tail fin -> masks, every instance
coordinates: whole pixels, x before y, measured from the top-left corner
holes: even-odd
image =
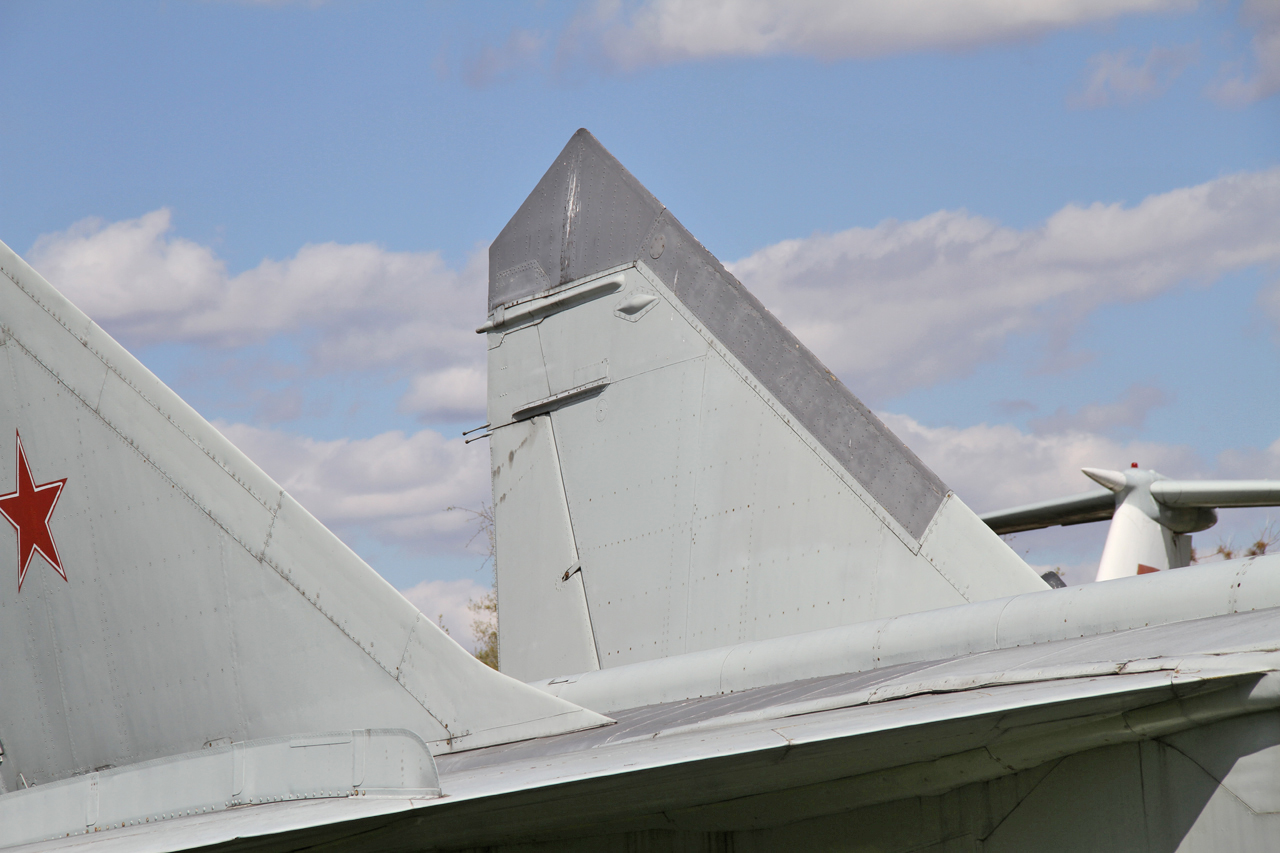
[[[17,484],[0,506],[13,528],[0,523],[0,790],[70,775],[200,749],[203,744],[345,729],[400,728],[417,732],[436,751],[581,728],[604,719],[491,671],[448,638],[195,412],[12,252],[0,245],[0,443],[21,439],[20,455],[0,448],[0,489]]]
[[[490,249],[489,393],[503,671],[528,680],[1046,588],[1043,582],[639,184],[587,131],[578,131]]]

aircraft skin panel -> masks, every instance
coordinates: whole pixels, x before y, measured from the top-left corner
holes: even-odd
[[[494,467],[498,598],[520,601],[521,608],[506,608],[511,618],[499,621],[500,660],[504,672],[525,681],[599,668],[577,551],[563,487],[550,417],[544,414],[496,431],[490,441]]]
[[[602,373],[599,365],[604,365],[603,378],[616,382],[685,361],[700,358],[708,351],[708,343],[680,314],[676,306],[646,277],[631,266],[606,272],[596,279],[616,283],[617,289],[567,310],[545,316],[537,325],[542,353],[553,392],[584,384]]]
[[[0,681],[3,685],[6,786],[14,790],[19,770],[32,785],[106,765],[121,765],[199,747],[207,740],[251,737],[256,732],[298,732],[318,728],[411,723],[436,739],[448,738],[449,732],[388,677],[353,696],[349,685],[369,660],[353,643],[341,642],[338,629],[318,607],[297,608],[297,593],[228,536],[153,467],[139,464],[133,451],[110,453],[119,438],[33,363],[15,371],[22,399],[42,401],[39,412],[21,412],[16,423],[31,461],[57,459],[56,447],[92,448],[87,464],[71,468],[52,528],[68,578],[66,582],[35,558],[19,594],[11,549],[0,551],[5,577],[0,578],[0,633],[8,649],[17,646],[15,634],[33,636],[48,655],[35,669],[14,656],[0,656]],[[13,482],[13,456],[0,453],[0,477]],[[334,645],[318,660],[313,649],[327,640]],[[209,649],[225,650],[226,658],[210,657]],[[311,587],[311,597],[334,587]]]
[[[60,490],[46,519],[52,552],[31,552],[23,574],[14,522],[0,527],[0,641],[28,653],[0,655],[0,739],[5,753],[0,772],[5,788],[52,781],[75,774],[200,749],[205,742],[289,735],[301,732],[374,727],[413,729],[441,752],[467,744],[538,734],[604,723],[605,719],[494,673],[449,639],[209,425],[1,243],[0,326],[4,331],[5,394],[0,399],[0,441],[14,443],[0,453],[0,492],[10,491],[26,464],[33,485]],[[406,659],[411,642],[428,652]]]
[[[490,313],[600,272],[642,260],[712,332],[879,501],[918,540],[947,491],[946,486],[705,250],[619,162],[588,131],[579,129],[490,248]]]
[[[1147,633],[1125,635],[1135,657],[1154,657],[1171,652],[1171,625],[1191,643],[1206,642],[1198,631],[1214,617],[1257,609],[1260,619],[1280,605],[1280,556],[1206,565],[1163,575],[1136,576],[1101,585],[1092,584],[891,617],[687,654],[674,659],[657,659],[537,684],[540,688],[601,713],[660,702],[669,702],[849,672],[861,672],[935,658],[961,657],[1021,646],[1031,656],[1041,655],[1040,644],[1079,638],[1105,638],[1115,633],[1146,627]],[[1236,620],[1237,641],[1262,649],[1275,641],[1252,617]]]
[[[989,684],[984,690],[947,692],[948,674],[929,664],[880,676],[880,684],[863,684],[840,702],[838,688],[826,710],[803,711],[765,699],[758,715],[733,714],[731,703],[752,696],[710,698],[720,714],[697,726],[680,728],[680,711],[652,708],[619,715],[620,728],[458,753],[438,761],[440,784],[450,797],[417,803],[411,814],[372,819],[360,800],[314,805],[311,824],[367,817],[351,849],[388,850],[482,846],[508,850],[539,839],[548,844],[593,840],[596,849],[624,849],[640,826],[672,828],[691,833],[726,833],[740,846],[770,842],[802,848],[836,820],[850,831],[844,840],[854,848],[880,837],[888,850],[918,850],[921,835],[940,843],[966,834],[1004,849],[1089,849],[1075,843],[1103,831],[1112,817],[1121,822],[1115,836],[1138,832],[1132,849],[1173,850],[1145,839],[1145,823],[1178,813],[1177,831],[1203,820],[1192,806],[1215,797],[1216,783],[1192,762],[1149,761],[1139,750],[1174,742],[1180,733],[1198,725],[1224,765],[1252,765],[1250,779],[1264,779],[1276,756],[1255,747],[1273,729],[1279,695],[1265,674],[1275,663],[1274,655],[1229,657],[1219,674],[1191,674],[1197,659],[1159,661],[1169,669],[1124,674],[1121,656],[1106,676],[1080,674],[1035,683]],[[230,816],[230,828],[243,838],[256,832],[281,832],[279,841],[244,839],[256,849],[294,849],[351,832],[349,826],[302,831],[304,811],[283,805]],[[914,831],[890,843],[885,821],[868,819],[936,797],[970,803],[950,819],[928,814]],[[1094,819],[1092,811],[1064,809],[1062,796],[1034,796],[1042,788],[1060,794],[1060,785],[1087,799],[1096,788],[1133,809],[1097,811],[1100,826],[1069,827]],[[1192,796],[1143,802],[1158,778]],[[158,833],[206,829],[199,819],[183,819],[153,828]],[[1089,644],[1068,641],[1062,651],[1071,662],[1089,661]],[[877,690],[915,681],[916,687],[886,701],[875,701]],[[1028,846],[1026,833],[1040,825],[1039,841]],[[1007,669],[1003,654],[992,661],[992,672]],[[1246,812],[1231,818],[1238,824],[1252,819]],[[1123,649],[1123,637],[1116,637],[1111,652]],[[804,696],[804,682],[789,691]]]
[[[934,517],[922,540],[920,553],[957,591],[968,602],[994,599],[1007,594],[1008,579],[1022,575],[1028,592],[1037,589],[1031,578],[1035,573],[990,529],[972,524],[975,515],[954,493],[950,493]]]
[[[1064,758],[984,841],[984,850],[1002,853],[1040,849],[1051,839],[1055,849],[1063,851],[1149,850],[1143,794],[1144,775],[1138,743],[1120,746],[1096,750]],[[1134,815],[1143,816],[1144,820],[1133,820]],[[1091,819],[1079,820],[1086,813]]]
[[[549,409],[558,465],[545,453],[537,482],[562,481],[601,667],[611,667],[651,659],[1044,588],[1045,583],[954,496],[944,503],[921,536],[929,551],[898,523],[642,263],[573,283],[553,298],[565,300],[489,330],[494,485],[499,534],[499,624],[519,625],[504,636],[537,636],[502,661],[503,671],[530,681],[575,671],[560,669],[577,652],[553,650],[554,633],[537,630],[545,599],[526,593],[560,579],[568,566],[540,565],[541,534],[524,507],[545,499],[516,493],[532,480],[507,480],[503,462],[524,433],[510,419],[539,401],[589,390]]]
[[[488,422],[497,428],[511,422],[512,414],[526,404],[549,397],[550,392],[536,327],[525,327],[489,336],[488,371]]]
[[[277,488],[268,496],[253,495],[253,499],[245,500],[252,492],[244,489],[222,491],[203,489],[202,484],[212,479],[225,477],[225,471],[216,459],[204,453],[192,453],[189,442],[173,442],[174,425],[165,414],[151,406],[139,405],[139,393],[114,372],[108,372],[102,387],[96,412],[101,419],[135,446],[146,449],[137,451],[182,493],[196,501],[200,509],[248,551],[260,555],[265,545],[281,490]]]
[[[696,357],[615,382],[596,400],[562,408],[551,415],[562,451],[560,461],[583,568],[582,573],[603,667],[686,652],[692,526],[698,471],[697,449],[705,360]]]
[[[1217,853],[1221,851],[1258,851],[1274,849],[1280,829],[1280,814],[1252,809],[1181,749],[1182,733],[1162,739],[1099,749],[1068,757],[1055,765],[1037,786],[984,841],[983,851],[1018,851],[1050,847],[1057,851],[1138,850]],[[1242,752],[1223,735],[1232,728],[1244,727],[1255,732],[1273,728],[1280,716],[1273,712],[1216,723],[1201,730],[1201,735],[1214,742],[1219,756],[1273,778],[1280,773],[1280,762],[1272,751]]]
[[[904,545],[905,534],[880,536],[881,521],[835,472],[717,353],[656,368],[647,361],[633,368],[624,346],[605,355],[590,350],[583,361],[608,360],[611,384],[596,400],[567,406],[551,413],[561,445],[573,449],[561,457],[590,603],[598,609],[597,632],[604,667],[860,620],[881,614],[870,591],[882,590],[879,601],[914,610],[963,603],[965,599]],[[585,314],[582,327],[603,321],[621,328],[620,339],[655,326],[659,337],[643,351],[676,351],[676,359],[697,353],[689,341],[697,336],[682,317],[656,310],[631,327],[608,315]],[[580,340],[577,312],[595,306],[583,306],[546,318],[538,327],[544,353],[556,351],[551,340]],[[829,590],[819,609],[811,599],[815,589]],[[884,550],[902,558],[886,557],[877,577],[877,561]],[[640,286],[660,292],[662,286],[642,280]],[[801,499],[777,503],[783,495]],[[1042,586],[1033,576],[1030,589]]]
[[[863,621],[897,607],[931,609],[965,601],[901,540],[906,537],[887,530],[866,496],[860,494],[776,411],[717,352],[707,358],[693,542],[689,651],[802,632],[816,628]],[[732,600],[738,609],[724,608]]]
[[[1167,744],[1206,773],[1229,794],[1254,813],[1280,816],[1280,714],[1268,713],[1226,720],[1206,729],[1197,728],[1171,735],[1165,739]]]
[[[913,538],[919,540],[946,493],[948,487],[861,402],[839,380],[667,212],[663,213],[652,238],[665,246],[659,258],[640,258],[724,347],[872,497]]]
[[[0,657],[0,678],[7,707],[3,736],[9,759],[0,770],[22,769],[29,783],[47,782],[71,771],[135,760],[130,742],[149,739],[159,755],[174,744],[155,701],[137,702],[136,690],[154,672],[172,668],[172,648],[145,644],[123,655],[121,636],[135,626],[103,618],[96,611],[104,603],[114,610],[129,601],[158,615],[156,628],[172,632],[181,610],[164,607],[168,598],[213,603],[225,598],[217,529],[201,522],[199,509],[184,499],[162,499],[173,490],[149,469],[100,450],[116,437],[38,364],[22,353],[9,360],[15,400],[39,400],[40,406],[24,406],[5,426],[25,432],[24,449],[35,467],[36,483],[50,478],[43,472],[60,447],[76,448],[63,472],[69,478],[50,526],[69,580],[64,581],[36,555],[19,594],[14,551],[8,541],[0,555],[0,635],[8,649],[20,635],[36,637],[39,665],[29,668],[13,656]],[[204,626],[178,631],[174,643],[183,645],[187,703],[176,708],[201,728],[210,723],[204,712],[237,693],[234,681],[221,667],[199,667],[199,649],[209,637],[197,635]],[[110,524],[123,513],[145,517],[155,532],[139,539]],[[216,569],[197,578],[184,578],[187,554],[198,554]],[[0,479],[11,484],[16,478],[12,450],[0,453]],[[174,528],[188,529],[176,554],[169,552]],[[155,577],[144,581],[132,568],[153,563]],[[136,703],[129,714],[126,732],[118,724],[125,707]],[[110,558],[122,549],[131,556],[115,565]],[[93,507],[109,507],[106,518],[94,517]],[[30,729],[38,724],[44,729],[43,738]],[[101,649],[102,654],[83,654],[84,649]],[[17,778],[5,780],[11,790]]]

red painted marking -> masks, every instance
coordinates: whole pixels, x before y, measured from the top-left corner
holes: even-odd
[[[1138,573],[1139,575],[1157,572],[1160,570],[1157,568],[1142,564],[1138,564]]]
[[[19,434],[15,433],[17,437],[17,486],[14,492],[0,496],[0,513],[14,528],[18,535],[18,587],[19,593],[34,552],[39,552],[66,582],[67,578],[49,527],[49,521],[67,479],[62,479],[35,486]]]
[[[1138,468],[1139,466],[1137,462],[1133,462],[1132,464],[1131,462],[1131,468]]]

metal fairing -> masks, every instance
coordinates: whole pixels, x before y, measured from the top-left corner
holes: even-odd
[[[606,720],[493,672],[457,646],[232,445],[14,254],[0,243],[0,443],[21,439],[34,483],[66,478],[59,502],[47,519],[66,580],[39,553],[31,557],[21,589],[8,524],[0,541],[0,792],[199,749],[207,742],[240,741],[318,731],[387,728],[412,730],[440,753],[463,745],[570,730]],[[0,484],[15,483],[15,455],[0,451]]]
[[[570,661],[605,667],[1043,589],[1046,585],[698,243],[585,131],[578,132],[491,248],[489,343],[489,414],[497,540],[502,671],[526,681],[579,671]],[[546,548],[550,536],[564,545]]]

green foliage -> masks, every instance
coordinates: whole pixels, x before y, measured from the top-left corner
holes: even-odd
[[[484,663],[494,669],[498,669],[497,593],[495,586],[478,599],[472,599],[467,605],[473,616],[471,630],[476,643],[475,656]]]
[[[468,547],[479,538],[485,548],[485,563],[490,569],[491,581],[489,590],[478,599],[469,599],[468,608],[472,614],[471,630],[475,645],[475,657],[495,670],[499,668],[498,625],[498,608],[495,565],[496,537],[492,505],[482,503],[479,510],[454,506],[447,507],[449,511],[457,510],[470,514],[476,523],[476,529],[468,543]]]
[[[1276,530],[1274,522],[1268,521],[1254,538],[1252,543],[1242,549],[1235,546],[1233,539],[1219,540],[1217,547],[1204,556],[1197,554],[1196,549],[1192,548],[1191,553],[1191,560],[1192,564],[1204,561],[1212,561],[1215,557],[1224,560],[1265,555],[1272,548],[1280,542],[1280,530]]]

